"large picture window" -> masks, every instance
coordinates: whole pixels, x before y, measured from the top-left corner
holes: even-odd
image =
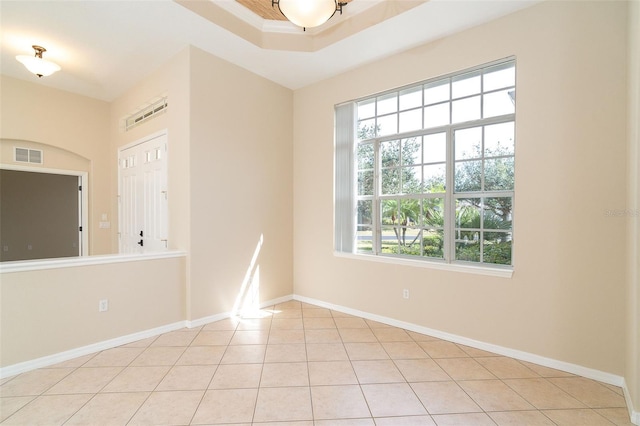
[[[515,61],[510,59],[398,89],[338,106],[336,112],[336,251],[447,262],[509,267],[513,266],[513,216],[515,149]]]

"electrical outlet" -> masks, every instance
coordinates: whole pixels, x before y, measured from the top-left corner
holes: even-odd
[[[108,299],[104,299],[99,301],[99,312],[103,312],[108,311],[109,305]]]
[[[402,297],[405,299],[409,299],[409,290],[407,289],[403,289]]]

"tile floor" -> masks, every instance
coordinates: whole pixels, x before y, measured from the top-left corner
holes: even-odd
[[[260,319],[223,320],[195,329],[184,329],[23,374],[0,381],[0,423],[4,425],[277,425],[285,426],[368,425],[519,425],[630,425],[622,389],[577,376],[303,303],[291,301],[263,310],[267,316]]]

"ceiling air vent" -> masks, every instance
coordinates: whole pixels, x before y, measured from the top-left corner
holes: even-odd
[[[23,148],[15,147],[14,152],[14,157],[16,162],[28,163],[39,164],[43,164],[43,150],[38,150]]]
[[[160,113],[165,111],[168,107],[167,99],[166,97],[159,100],[155,101],[148,105],[140,109],[136,112],[130,116],[126,118],[125,123],[125,130],[129,130],[134,127],[150,119],[156,117]]]

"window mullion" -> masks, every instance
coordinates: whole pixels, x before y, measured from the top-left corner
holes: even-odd
[[[453,196],[454,186],[454,150],[453,131],[449,128],[446,133],[446,155],[445,178],[445,206],[444,235],[445,239],[444,243],[445,261],[450,264],[454,259],[454,252],[455,246],[454,242],[455,234],[454,228],[455,216],[455,201]]]
[[[373,212],[373,218],[372,222],[373,230],[373,234],[372,249],[374,254],[379,255],[381,246],[381,224],[380,201],[380,180],[381,171],[380,173],[381,162],[379,150],[380,141],[377,138],[374,142],[374,176],[373,201],[372,206]]]

